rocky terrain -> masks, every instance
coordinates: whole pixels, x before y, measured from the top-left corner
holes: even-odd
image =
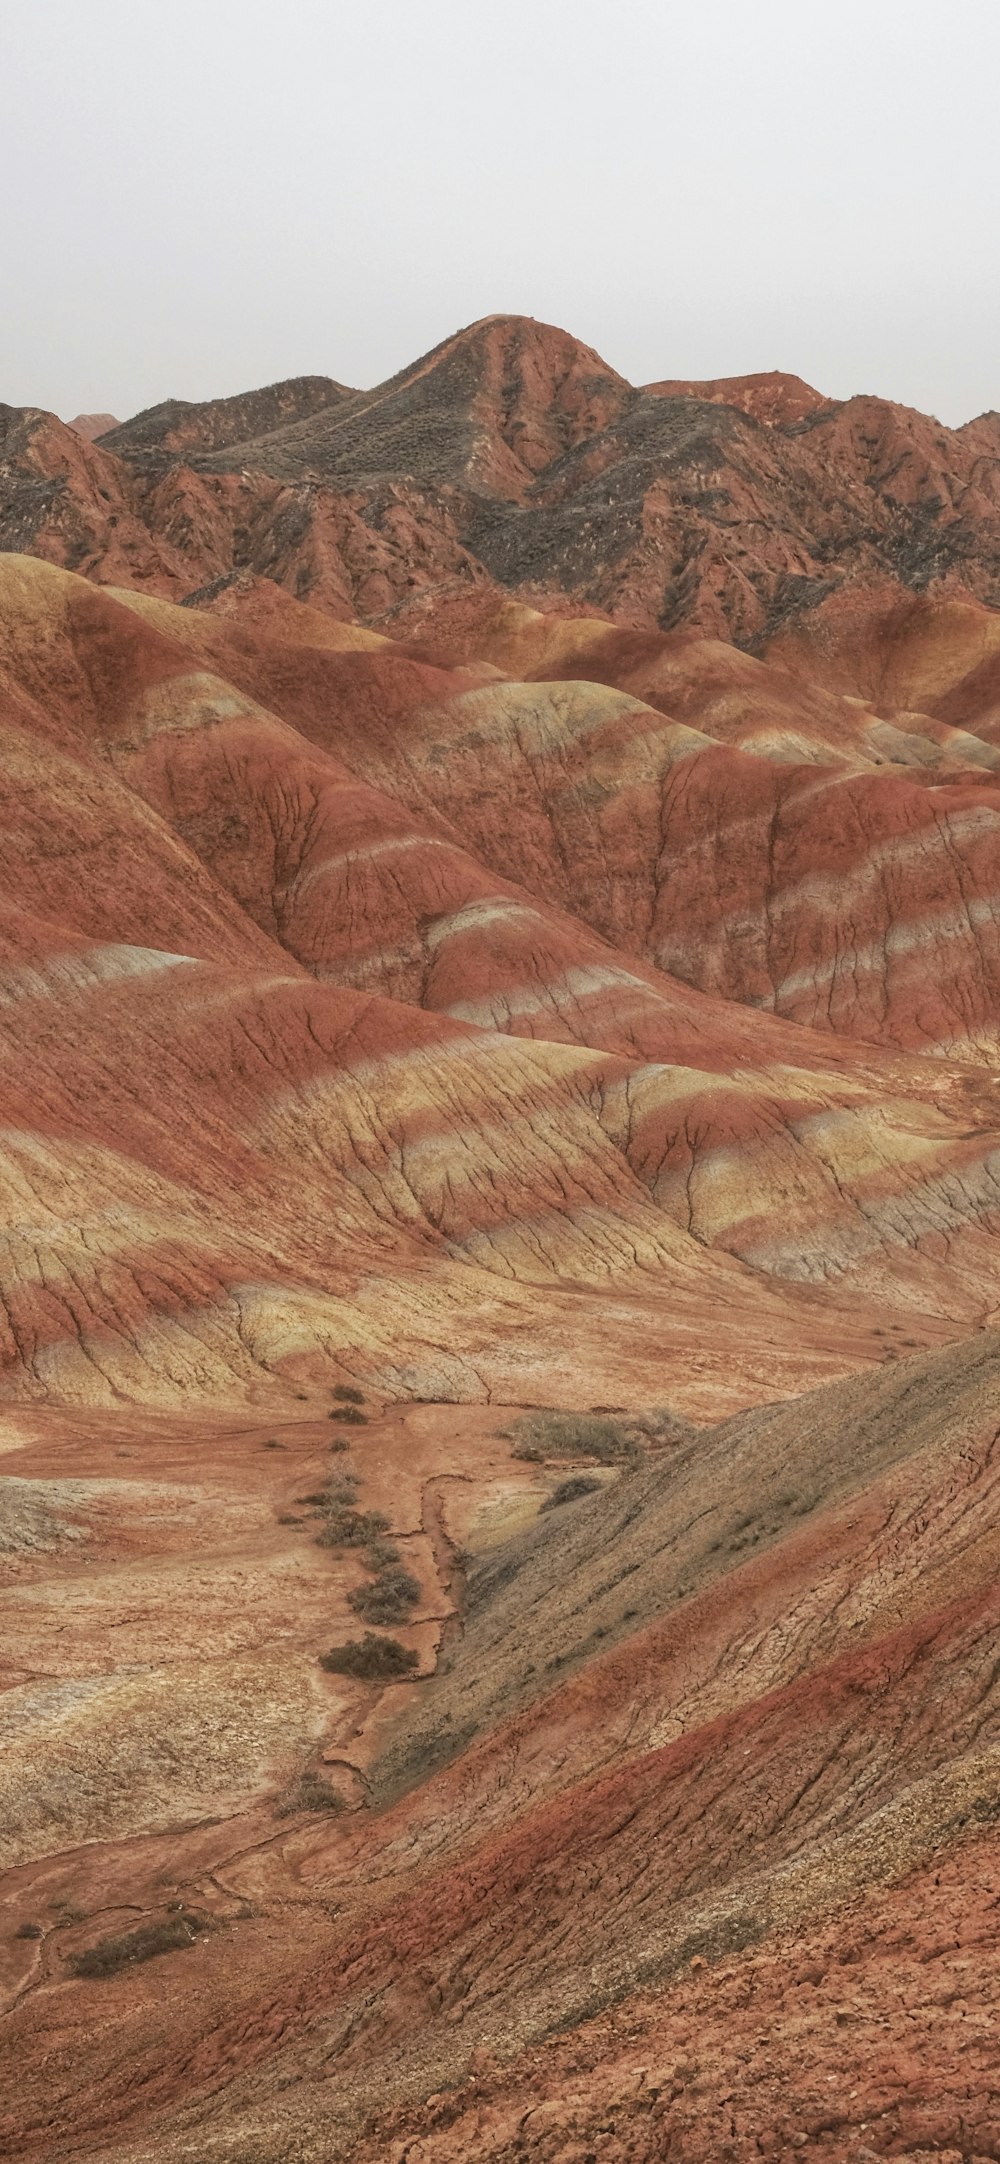
[[[956,430],[874,396],[832,402],[797,379],[776,374],[708,383],[664,381],[637,390],[573,337],[526,319],[496,316],[468,328],[374,391],[352,391],[322,376],[196,405],[172,400],[102,432],[91,449],[48,414],[0,406],[0,541],[96,578],[180,600],[234,573],[252,571],[343,617],[394,623],[439,589],[498,585],[537,606],[601,611],[644,630],[670,631],[686,624],[754,651],[843,590],[888,580],[908,591],[957,590],[995,607],[1000,599],[1000,418],[991,412]]]
[[[1000,1369],[1000,432],[994,415],[955,431],[868,397],[839,404],[782,375],[633,388],[565,333],[491,317],[369,393],[317,375],[196,406],[172,399],[125,423],[0,407],[0,1195],[0,2005],[0,2154],[118,2164],[435,2164],[732,2159],[1000,2158],[996,1938]]]

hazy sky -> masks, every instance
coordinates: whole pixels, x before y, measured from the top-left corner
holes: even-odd
[[[305,371],[371,385],[476,316],[501,310],[530,314],[572,330],[634,381],[788,368],[837,396],[870,389],[958,422],[1000,402],[1000,280],[998,276],[1000,7],[991,0],[519,0],[3,0],[0,94],[5,187],[0,239],[0,400],[124,415],[166,396],[211,397]]]

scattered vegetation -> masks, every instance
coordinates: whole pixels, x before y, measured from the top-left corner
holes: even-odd
[[[346,1471],[327,1482],[323,1490],[299,1499],[319,1509],[325,1519],[317,1540],[321,1546],[334,1548],[363,1548],[380,1558],[371,1565],[380,1569],[382,1560],[394,1562],[398,1560],[398,1550],[380,1557],[380,1542],[390,1529],[390,1522],[383,1512],[358,1510],[355,1505],[360,1482],[354,1472]]]
[[[320,1660],[320,1665],[325,1671],[368,1680],[398,1679],[411,1675],[418,1665],[418,1655],[414,1650],[405,1647],[396,1639],[381,1636],[369,1630],[362,1639],[344,1642],[333,1647]]]
[[[44,1936],[43,1927],[34,1922],[26,1921],[19,1925],[14,1932],[15,1939],[22,1940],[39,1940]]]
[[[160,1920],[144,1924],[129,1932],[102,1938],[92,1946],[68,1957],[68,1966],[75,1976],[93,1978],[111,1976],[130,1964],[140,1963],[162,1954],[186,1947],[209,1928],[206,1918],[183,1909]]]
[[[317,1536],[318,1544],[332,1549],[361,1549],[366,1566],[373,1574],[371,1582],[356,1588],[348,1595],[349,1604],[364,1621],[377,1624],[404,1623],[420,1598],[420,1584],[402,1564],[399,1547],[388,1536],[391,1522],[380,1510],[358,1510],[356,1500],[360,1486],[359,1476],[347,1469],[341,1475],[331,1478],[320,1494],[300,1499],[316,1505],[323,1515],[323,1526]]]
[[[286,1446],[278,1439],[273,1437],[264,1440],[261,1447],[268,1450],[283,1450]]]
[[[328,1447],[332,1454],[338,1454],[347,1452],[350,1446],[347,1437],[335,1436],[331,1441]]]
[[[355,1588],[348,1595],[348,1604],[364,1621],[379,1624],[404,1622],[420,1598],[420,1584],[404,1566],[397,1564],[382,1566],[372,1581]]]
[[[351,1469],[345,1467],[336,1477],[329,1480],[324,1491],[326,1499],[332,1503],[349,1503],[359,1492],[361,1484],[360,1476]]]
[[[340,1384],[334,1387],[332,1394],[335,1401],[356,1406],[364,1405],[365,1400],[364,1393],[349,1385]]]
[[[537,1463],[560,1458],[587,1459],[603,1464],[635,1464],[639,1454],[638,1444],[629,1429],[618,1419],[608,1416],[543,1409],[520,1417],[508,1432],[514,1445],[512,1454],[515,1458]]]
[[[331,1421],[354,1425],[367,1424],[368,1416],[355,1405],[351,1404],[337,1405],[329,1412],[328,1417]]]
[[[544,1512],[575,1501],[600,1489],[605,1484],[595,1478],[584,1475],[575,1475],[558,1484],[540,1506],[540,1511]]]
[[[278,1817],[287,1817],[300,1812],[321,1812],[340,1813],[346,1809],[344,1797],[314,1770],[309,1770],[301,1775],[276,1802],[275,1812]]]
[[[364,1548],[389,1531],[390,1522],[383,1512],[375,1511],[359,1511],[347,1505],[334,1505],[326,1510],[324,1528],[317,1537],[320,1545],[337,1549],[348,1547]]]

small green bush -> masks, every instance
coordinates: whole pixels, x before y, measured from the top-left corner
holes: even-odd
[[[267,1450],[281,1450],[285,1448],[284,1444],[278,1439],[273,1437],[267,1439],[263,1442],[261,1447]]]
[[[340,1384],[334,1387],[332,1394],[334,1400],[355,1406],[360,1406],[365,1402],[364,1393],[349,1385]]]
[[[314,1770],[308,1770],[276,1801],[275,1810],[277,1816],[286,1817],[301,1812],[321,1812],[340,1813],[346,1809],[344,1797]]]
[[[35,1922],[26,1921],[19,1925],[14,1932],[15,1939],[22,1940],[40,1940],[44,1935],[43,1928]]]
[[[411,1674],[418,1664],[418,1652],[403,1646],[397,1639],[384,1637],[367,1630],[362,1639],[347,1641],[332,1647],[328,1653],[320,1658],[320,1666],[327,1672],[368,1680],[380,1680],[402,1678]]]
[[[104,1937],[92,1946],[68,1957],[68,1965],[75,1976],[88,1978],[107,1977],[132,1964],[143,1962],[161,1954],[187,1947],[209,1927],[205,1919],[189,1911],[183,1910],[160,1920],[142,1925],[128,1933]]]
[[[342,1405],[331,1410],[328,1415],[329,1421],[355,1425],[367,1424],[368,1416],[355,1405]]]
[[[571,1476],[556,1486],[540,1506],[540,1513],[573,1502],[599,1490],[605,1484],[595,1478],[584,1475]]]
[[[370,1583],[354,1588],[348,1595],[348,1604],[365,1622],[380,1624],[405,1621],[411,1609],[421,1599],[419,1582],[401,1565],[383,1568]]]
[[[520,1417],[510,1431],[514,1444],[512,1455],[518,1459],[541,1463],[552,1458],[588,1458],[602,1464],[631,1464],[637,1460],[638,1448],[633,1437],[619,1420],[606,1416],[566,1412],[545,1409]]]

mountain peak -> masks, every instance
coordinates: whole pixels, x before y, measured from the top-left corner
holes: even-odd
[[[86,440],[95,441],[111,430],[120,426],[118,419],[110,413],[85,413],[76,415],[67,425]]]
[[[663,380],[644,386],[648,394],[664,398],[693,397],[709,403],[731,406],[768,425],[788,425],[805,419],[829,406],[832,402],[796,375],[773,370],[740,376],[714,379]]]

